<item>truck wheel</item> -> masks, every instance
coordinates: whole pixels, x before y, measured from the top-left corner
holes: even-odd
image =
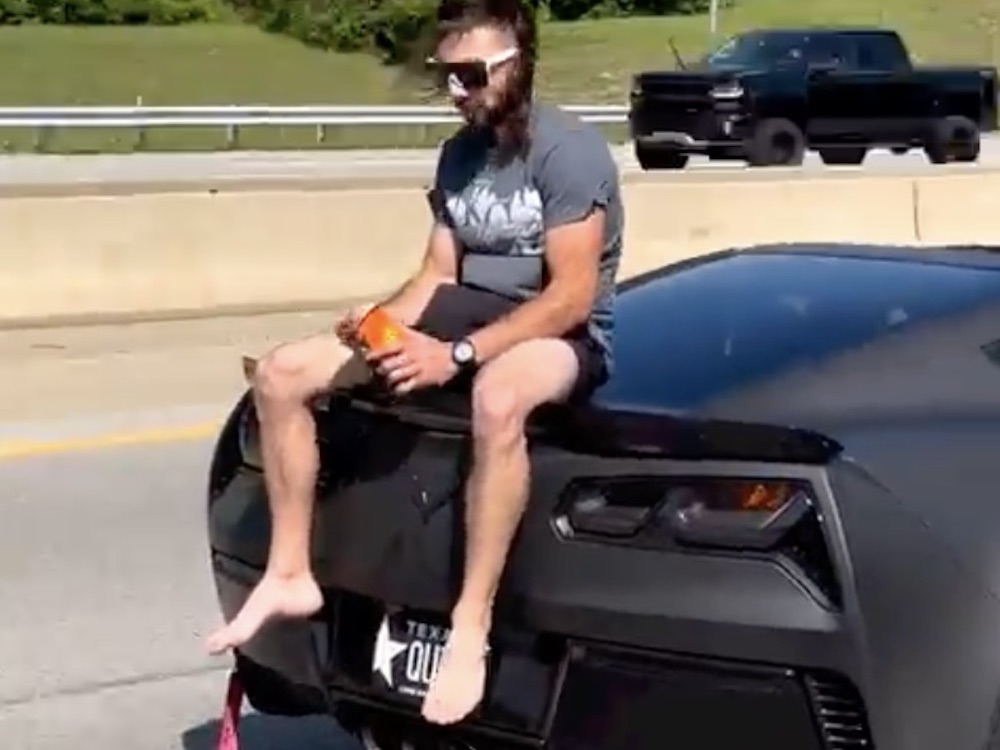
[[[980,152],[980,134],[978,126],[970,119],[960,116],[949,116],[936,121],[932,125],[930,134],[924,146],[929,162],[936,164],[944,164],[950,162],[973,162],[977,160]]]
[[[802,164],[805,152],[805,138],[801,130],[791,121],[779,118],[761,120],[756,126],[753,133],[745,145],[746,159],[751,166],[797,166]]]
[[[863,162],[867,154],[867,147],[832,147],[818,149],[821,160],[826,164],[831,165],[858,165]]]
[[[677,149],[666,146],[654,146],[636,143],[635,148],[635,156],[641,168],[646,171],[651,170],[682,169],[686,166],[689,159],[689,155]]]

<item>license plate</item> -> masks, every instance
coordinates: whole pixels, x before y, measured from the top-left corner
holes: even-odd
[[[372,676],[374,681],[383,687],[402,695],[420,698],[425,696],[437,670],[449,633],[448,627],[424,623],[406,616],[390,615],[383,619],[376,636],[372,664]]]

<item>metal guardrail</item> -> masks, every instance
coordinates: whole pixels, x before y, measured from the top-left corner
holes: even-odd
[[[118,128],[142,131],[152,128],[169,127],[223,127],[227,129],[229,146],[235,145],[240,127],[265,126],[307,126],[317,128],[317,140],[326,140],[326,128],[358,126],[408,126],[425,127],[460,123],[460,115],[451,106],[329,106],[309,105],[287,106],[252,105],[174,106],[137,106],[92,106],[0,107],[0,128],[25,128],[37,131],[36,146],[41,147],[54,130],[64,129]],[[620,124],[626,122],[628,107],[613,105],[564,105],[563,109],[576,114],[586,121],[601,124]]]
[[[458,123],[460,117],[454,108],[447,106],[312,106],[222,105],[218,106],[121,106],[47,107],[0,107],[0,127],[113,127],[292,125],[428,125]],[[624,121],[628,110],[626,106],[604,105],[565,105],[564,109],[577,114],[585,120],[600,123],[619,123]]]

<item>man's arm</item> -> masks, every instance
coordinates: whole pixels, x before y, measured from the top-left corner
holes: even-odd
[[[538,296],[518,306],[507,315],[470,335],[479,362],[488,361],[518,343],[535,338],[560,336],[586,321],[598,291],[600,260],[604,244],[605,211],[617,178],[617,170],[606,144],[585,130],[566,133],[542,158],[536,179],[542,199],[545,231],[544,244],[549,283]]]
[[[451,219],[444,201],[444,190],[460,156],[457,151],[459,144],[457,138],[445,142],[439,156],[433,188],[426,194],[433,218],[433,224],[428,238],[423,260],[419,269],[402,287],[382,303],[391,316],[408,326],[413,326],[419,318],[437,287],[443,283],[453,283],[457,280],[458,247],[451,226]]]
[[[456,242],[451,229],[446,224],[436,221],[431,229],[422,263],[416,273],[408,280],[392,295],[381,304],[393,318],[408,326],[413,326],[419,318],[437,287],[443,283],[454,283],[457,278],[457,253]]]

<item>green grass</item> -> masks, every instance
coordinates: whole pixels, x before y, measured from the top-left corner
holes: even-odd
[[[414,85],[370,56],[326,53],[248,26],[235,23],[175,28],[0,27],[0,105],[111,104],[181,104],[424,103]],[[667,39],[672,36],[684,56],[694,57],[712,45],[707,16],[550,23],[543,25],[539,85],[542,96],[563,103],[624,103],[629,75],[641,69],[674,67]],[[882,24],[899,29],[920,63],[1000,63],[1000,0],[808,0],[736,0],[737,7],[721,12],[719,37],[753,26],[807,23]],[[412,146],[433,143],[450,129],[404,128],[329,129],[324,144],[312,128],[258,128],[240,132],[240,147],[297,147]],[[53,133],[46,147],[62,151],[130,150],[137,145],[135,132],[77,132]],[[218,148],[226,146],[223,129],[185,130],[162,129],[145,134],[145,149]],[[0,131],[0,142],[8,151],[33,148],[34,133]],[[609,136],[621,135],[612,127]]]

